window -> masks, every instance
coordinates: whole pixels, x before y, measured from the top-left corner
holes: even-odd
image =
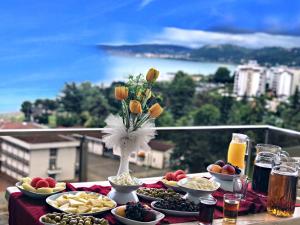
[[[49,165],[49,169],[52,170],[56,169],[57,167],[56,163],[57,161],[57,149],[50,149]]]

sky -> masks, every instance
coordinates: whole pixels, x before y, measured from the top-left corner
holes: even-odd
[[[95,82],[107,79],[110,75],[104,73],[106,67],[111,66],[95,46],[99,44],[128,44],[149,43],[176,44],[195,48],[207,44],[218,44],[229,43],[254,48],[269,46],[294,47],[300,47],[300,1],[296,0],[156,0],[75,0],[45,0],[41,1],[31,0],[0,0],[0,111],[16,111],[23,100],[33,100],[37,97],[55,97],[54,93],[58,92],[65,82],[89,80]]]

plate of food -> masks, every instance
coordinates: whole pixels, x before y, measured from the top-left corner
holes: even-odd
[[[199,206],[193,202],[190,201],[185,199],[169,199],[165,200],[154,201],[151,203],[151,207],[156,210],[169,215],[178,216],[198,216],[199,214]]]
[[[18,182],[17,182],[15,186],[25,195],[31,198],[40,199],[46,198],[49,196],[62,192],[66,188],[66,184],[63,182],[58,182],[52,178],[50,177],[46,178],[36,177],[33,178],[25,177]]]
[[[139,189],[138,188],[137,193],[138,197],[142,198],[148,201],[157,201],[162,199],[173,198],[179,198],[183,197],[172,189],[167,189],[149,188],[145,188],[143,187]]]
[[[162,181],[167,188],[170,188],[177,192],[181,192],[183,191],[179,188],[177,183],[178,181],[187,177],[185,172],[182,170],[178,170],[174,172],[167,172],[163,178]]]
[[[78,225],[82,224],[87,225],[97,224],[100,225],[109,225],[108,221],[103,218],[98,218],[91,216],[85,216],[73,214],[65,213],[52,212],[54,213],[48,213],[40,217],[39,221],[40,223],[45,225],[69,224]]]
[[[212,164],[207,167],[207,171],[214,177],[221,180],[228,181],[234,181],[232,180],[236,177],[239,177],[241,174],[241,170],[237,167],[236,167],[229,163],[225,163],[223,160],[219,160]]]
[[[194,202],[194,203],[198,204],[199,202],[199,197],[209,196],[210,195],[215,191],[220,188],[220,183],[208,179],[203,177],[192,177],[190,178],[186,178],[179,181],[178,184],[181,189],[187,193],[184,197],[184,198]]]
[[[129,225],[154,225],[156,224],[165,217],[164,214],[154,210],[147,206],[140,203],[135,203],[131,202],[113,209],[112,208],[111,212],[118,221],[124,224]]]
[[[94,192],[78,191],[71,191],[57,194],[50,196],[46,199],[47,204],[56,209],[62,212],[69,213],[84,215],[94,215],[108,211],[117,206],[117,203],[111,199],[103,195]]]

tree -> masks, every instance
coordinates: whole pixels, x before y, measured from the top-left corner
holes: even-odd
[[[157,127],[164,126],[174,126],[174,120],[173,116],[169,111],[165,110],[162,114],[155,122]]]
[[[25,121],[31,121],[32,109],[32,103],[29,101],[24,101],[21,106],[21,111],[24,113],[25,117]]]
[[[63,106],[64,110],[71,113],[80,114],[82,110],[81,105],[81,104],[84,99],[81,91],[74,82],[70,83],[67,83],[63,89],[60,96],[59,101]]]
[[[299,88],[300,87],[296,86],[295,92],[291,97],[291,107],[296,110],[300,110],[300,97]]]
[[[178,119],[186,114],[193,108],[192,105],[195,92],[195,83],[191,77],[185,73],[181,71],[180,71],[176,73],[175,77],[171,83],[168,91],[169,107],[174,117],[174,119]]]
[[[227,67],[219,67],[215,73],[213,79],[214,82],[219,83],[232,83],[233,81],[232,77],[230,77],[230,70],[227,69]]]
[[[219,109],[215,106],[211,104],[206,104],[202,106],[195,112],[194,117],[194,125],[215,125],[219,123],[220,122],[221,114]]]

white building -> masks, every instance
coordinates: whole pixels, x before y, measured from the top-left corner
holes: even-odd
[[[23,136],[1,136],[0,139],[1,142],[0,147],[0,160],[1,158],[0,166],[1,172],[15,179],[19,179],[26,176],[33,177],[39,176],[40,177],[46,177],[50,176],[58,180],[73,180],[75,176],[76,151],[79,146],[79,142],[70,137],[59,135],[25,135]],[[23,126],[11,124],[2,125],[2,129],[15,129],[17,126],[19,129],[34,128],[41,128],[32,124],[23,124]]]
[[[132,163],[143,166],[147,166],[155,168],[162,169],[169,167],[169,162],[171,153],[174,147],[173,145],[163,141],[157,140],[151,140],[149,143],[151,150],[147,151],[142,150],[136,153],[132,153],[129,160]],[[102,140],[102,133],[98,134],[93,134],[95,135],[90,134],[86,137],[88,152],[93,153],[97,155],[101,155],[112,156],[113,154],[111,149],[106,149]]]
[[[274,67],[270,69],[271,74],[270,85],[269,84],[270,87],[279,98],[285,97],[289,97],[292,93],[292,86],[293,78],[293,74],[288,68],[284,66],[279,66],[281,67]]]
[[[265,93],[266,75],[266,71],[264,67],[259,66],[256,62],[257,61],[251,61],[247,64],[238,66],[235,72],[234,88],[233,92],[238,96],[246,96],[250,97],[253,96],[257,96]]]

